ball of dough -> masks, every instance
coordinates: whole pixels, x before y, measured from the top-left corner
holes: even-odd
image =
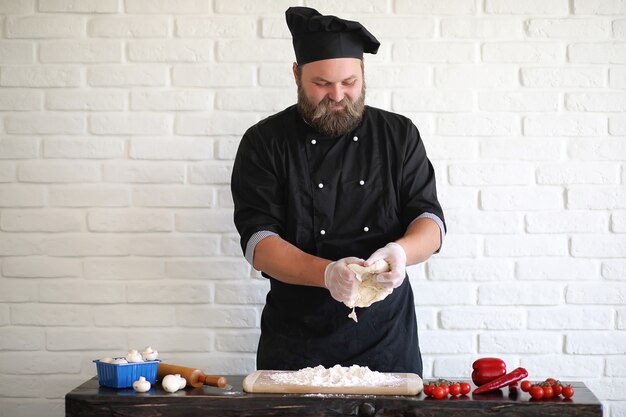
[[[357,291],[356,297],[349,303],[343,303],[348,307],[353,309],[349,316],[356,322],[358,322],[354,308],[357,307],[369,307],[374,303],[382,300],[392,293],[393,289],[384,288],[378,285],[375,279],[376,274],[387,272],[390,270],[390,266],[385,260],[379,260],[368,267],[364,267],[358,264],[349,264],[348,268],[355,272],[357,278],[361,282]]]

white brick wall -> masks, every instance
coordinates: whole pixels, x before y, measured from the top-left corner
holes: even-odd
[[[292,4],[306,4],[324,12],[362,21],[383,42],[378,55],[365,58],[369,103],[408,115],[418,125],[436,170],[449,230],[443,250],[424,266],[411,267],[426,377],[469,376],[471,361],[480,356],[501,356],[511,366],[525,366],[534,380],[550,376],[586,382],[603,402],[606,417],[626,416],[626,320],[626,0],[369,0],[356,2],[321,0],[2,0],[0,8],[0,417],[63,416],[63,395],[96,373],[91,360],[151,344],[172,361],[200,367],[215,373],[243,374],[253,370],[260,315],[268,285],[242,258],[232,218],[229,178],[240,135],[253,123],[293,103],[296,96],[291,73],[292,51],[283,11]]]

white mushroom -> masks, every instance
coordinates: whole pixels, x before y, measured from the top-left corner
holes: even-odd
[[[178,375],[168,374],[162,380],[162,385],[165,391],[172,393],[174,393],[180,389],[181,389],[181,383],[180,379],[186,382],[185,380]]]
[[[179,384],[180,382],[179,389],[184,389],[186,385],[187,382],[185,378],[181,377],[181,375],[179,374],[175,374],[179,379]]]
[[[117,358],[119,359],[115,359],[110,362],[112,364],[126,364],[129,362],[126,359],[122,358]]]
[[[126,356],[126,360],[130,363],[134,363],[143,362],[143,360],[142,356],[137,350],[133,349],[128,352]]]
[[[104,357],[100,359],[99,362],[104,363],[112,363],[113,361],[113,359],[109,357]]]
[[[150,346],[147,346],[141,354],[142,357],[144,361],[152,361],[156,360],[158,356],[158,352],[157,350],[153,350]]]
[[[139,380],[136,381],[132,383],[133,388],[136,392],[143,393],[149,391],[151,387],[151,383],[150,382],[146,380],[144,376],[141,376]]]

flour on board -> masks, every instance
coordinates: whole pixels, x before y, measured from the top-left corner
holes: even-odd
[[[315,367],[304,368],[297,371],[276,373],[271,375],[271,379],[276,382],[284,384],[297,385],[320,386],[386,386],[395,385],[401,382],[401,379],[395,376],[371,370],[367,367],[355,365],[348,367],[343,367],[339,365],[329,368],[319,365]]]

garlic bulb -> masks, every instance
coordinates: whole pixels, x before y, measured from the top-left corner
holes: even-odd
[[[126,359],[122,358],[117,358],[119,359],[115,359],[110,362],[112,364],[126,364],[129,362]]]
[[[157,359],[158,355],[158,351],[154,350],[149,346],[147,346],[141,354],[142,357],[144,361],[153,361]]]
[[[186,384],[186,380],[178,374],[175,375],[171,374],[167,374],[162,380],[162,385],[165,391],[173,393],[183,388]]]
[[[151,383],[144,378],[146,377],[141,376],[139,380],[133,382],[132,386],[135,391],[141,393],[149,391],[151,387]]]
[[[112,363],[113,361],[113,359],[109,357],[104,357],[100,359],[99,358],[99,362],[104,363]]]
[[[130,363],[134,363],[143,362],[143,360],[142,356],[137,350],[133,349],[128,352],[126,356],[126,360]]]

